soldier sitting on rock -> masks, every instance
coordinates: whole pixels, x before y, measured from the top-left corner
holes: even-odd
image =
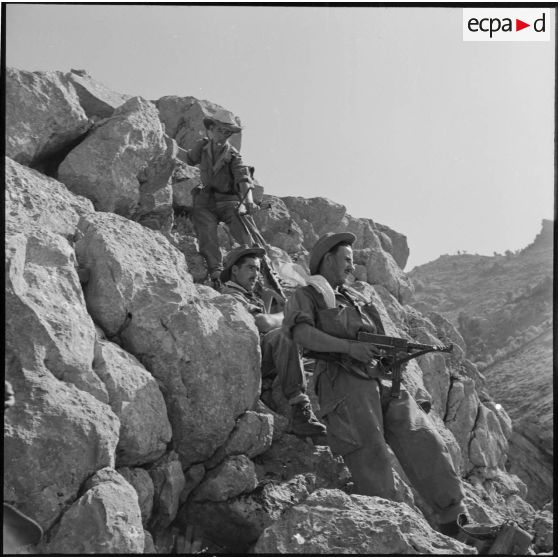
[[[252,194],[253,187],[250,169],[242,160],[239,152],[227,140],[232,134],[240,132],[241,128],[228,111],[220,110],[213,115],[204,119],[208,137],[199,140],[191,150],[184,150],[178,147],[173,140],[174,156],[189,165],[199,165],[203,187],[193,189],[193,208],[191,217],[198,239],[200,252],[206,259],[210,281],[215,289],[220,287],[219,278],[223,268],[217,233],[219,222],[223,222],[228,226],[233,237],[241,244],[252,244],[252,239],[240,221],[238,212],[250,211],[254,206]],[[243,200],[243,207],[239,207],[239,200]]]
[[[324,434],[326,430],[313,413],[309,399],[306,393],[306,382],[300,354],[297,345],[283,334],[281,327],[284,313],[266,313],[263,299],[254,292],[260,270],[260,259],[265,253],[264,248],[241,246],[230,252],[227,256],[221,278],[223,285],[222,293],[232,295],[243,304],[254,317],[256,325],[260,333],[262,356],[262,375],[264,383],[269,383],[277,374],[283,394],[291,406],[290,421],[291,432],[300,436],[312,436]],[[264,392],[262,399],[267,402]]]

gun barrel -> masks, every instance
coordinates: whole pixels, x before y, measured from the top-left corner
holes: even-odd
[[[413,350],[427,350],[430,352],[448,352],[448,353],[453,351],[453,344],[447,345],[427,345],[423,344],[409,343],[408,345],[408,349]]]

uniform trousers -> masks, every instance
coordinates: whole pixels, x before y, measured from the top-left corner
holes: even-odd
[[[427,416],[406,390],[402,389],[400,399],[391,397],[389,388],[383,387],[378,379],[361,379],[339,368],[338,364],[321,361],[316,366],[320,412],[327,427],[328,441],[333,452],[342,455],[354,481],[355,493],[394,499],[395,493],[394,475],[390,462],[387,444],[391,447],[411,483],[436,514],[439,522],[444,523],[455,520],[458,514],[465,511],[462,502],[464,496],[461,484],[444,441],[431,424]]]

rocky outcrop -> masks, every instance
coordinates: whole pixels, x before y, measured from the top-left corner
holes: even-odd
[[[85,493],[66,511],[44,545],[42,550],[49,554],[139,554],[144,552],[144,533],[136,494],[132,486],[114,470],[106,469],[93,476]]]
[[[58,168],[58,178],[73,192],[88,198],[93,202],[96,210],[112,212],[131,218],[135,215],[140,204],[140,178],[149,166],[165,153],[166,145],[163,136],[163,130],[155,106],[140,97],[134,97],[116,109],[111,118],[97,127],[86,139],[70,152]],[[172,192],[169,184],[163,184],[160,203],[168,206],[172,204]]]
[[[171,427],[167,417],[167,412],[163,397],[155,380],[135,358],[115,344],[102,338],[102,331],[96,341],[93,368],[107,388],[109,403],[113,411],[120,420],[120,434],[116,454],[116,466],[141,465],[152,462],[165,453],[167,445],[171,439]]]
[[[204,118],[213,116],[217,111],[226,110],[217,104],[204,100],[199,100],[193,97],[164,96],[155,102],[159,113],[160,119],[164,126],[166,134],[177,141],[179,146],[186,150],[192,148],[198,140],[206,136],[205,126],[203,122]],[[229,141],[236,149],[241,150],[241,133],[232,135]],[[231,113],[232,118],[240,125],[240,119]]]
[[[184,467],[207,459],[223,444],[234,427],[236,418],[254,405],[259,387],[259,371],[257,367],[259,349],[257,332],[252,318],[244,308],[229,297],[218,297],[208,300],[201,297],[188,272],[182,254],[160,235],[115,214],[99,213],[83,218],[79,226],[82,237],[76,245],[77,258],[81,266],[89,270],[90,276],[84,290],[89,312],[109,338],[118,338],[125,349],[132,354],[161,382],[173,431],[173,444],[180,457]]]
[[[116,109],[128,100],[131,96],[118,93],[111,90],[101,83],[96,80],[85,71],[72,69],[66,76],[73,86],[78,96],[80,104],[88,117],[96,119],[110,118]]]
[[[432,530],[428,523],[405,504],[353,494],[349,495],[337,490],[318,490],[311,495],[302,503],[294,506],[285,512],[277,522],[267,527],[252,550],[257,554],[308,554],[312,555],[333,554],[454,554],[459,555],[476,553],[474,549]]]
[[[36,170],[6,159],[6,371],[16,393],[16,406],[5,414],[5,499],[38,521],[46,531],[40,552],[127,553],[245,553],[252,549],[273,552],[460,552],[459,544],[430,530],[436,519],[412,487],[393,454],[398,503],[351,495],[351,477],[341,458],[333,455],[327,445],[314,445],[289,434],[284,399],[273,412],[260,401],[260,340],[252,317],[240,303],[202,284],[206,271],[189,218],[192,188],[199,183],[199,171],[172,160],[168,135],[188,149],[204,133],[203,117],[220,107],[190,98],[165,97],[154,104],[135,96],[123,102],[81,70],[66,74],[30,73],[14,96],[24,98],[28,82],[47,91],[59,80],[64,92],[39,101],[56,113],[74,102],[95,123],[86,135],[68,136],[54,129],[50,139],[65,137],[54,147],[26,143],[21,160]],[[405,237],[369,219],[353,219],[342,205],[327,200],[269,196],[259,185],[255,196],[267,207],[254,216],[269,244],[268,252],[289,293],[307,279],[308,251],[321,233],[348,229],[356,234],[354,289],[377,306],[388,334],[427,343],[455,343],[452,355],[427,355],[407,365],[404,375],[405,387],[429,415],[431,424],[444,439],[457,471],[463,476],[467,508],[473,520],[500,521],[512,517],[537,536],[537,550],[546,551],[552,524],[525,502],[526,484],[505,471],[512,431],[510,417],[486,392],[485,379],[468,357],[464,341],[450,322],[426,306],[416,307],[408,303],[412,287],[402,270],[408,253]],[[221,225],[218,232],[223,251],[230,249],[234,242]],[[17,146],[17,131],[31,125],[20,118],[9,130]],[[309,366],[309,389],[315,410],[319,411]],[[43,121],[37,116],[34,139],[39,138]]]
[[[29,72],[7,67],[6,73],[6,155],[18,162],[29,166],[38,164],[74,142],[92,126],[80,103],[78,96],[71,82],[63,72]]]

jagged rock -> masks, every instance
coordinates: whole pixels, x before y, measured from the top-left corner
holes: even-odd
[[[114,457],[120,424],[110,407],[72,385],[58,380],[39,362],[32,368],[21,367],[16,358],[8,357],[5,378],[12,384],[17,403],[5,413],[4,442],[4,500],[14,505],[39,523],[45,529],[49,529],[59,516],[74,500],[83,481],[97,470],[107,466],[114,467]]]
[[[207,276],[207,265],[205,259],[199,252],[199,245],[190,220],[186,217],[182,215],[175,218],[173,229],[167,236],[172,245],[182,252],[186,261],[188,270],[195,282],[202,282]]]
[[[203,119],[214,114],[219,110],[226,110],[217,104],[204,100],[199,100],[193,97],[164,96],[155,102],[159,112],[160,120],[164,124],[166,133],[177,141],[178,145],[184,149],[190,149],[194,146],[196,141],[206,136],[206,132]],[[229,143],[239,150],[241,146],[241,133],[232,135],[229,139]],[[233,118],[240,124],[240,120],[230,113]]]
[[[187,210],[191,210],[193,206],[193,199],[192,192],[194,188],[198,188],[202,185],[199,168],[193,167],[183,164],[179,164],[175,170],[172,179],[172,193],[173,207],[176,209]]]
[[[278,519],[285,510],[307,498],[310,492],[314,491],[314,477],[310,474],[296,476],[287,482],[280,483],[270,482],[259,485],[255,491],[223,502],[201,502],[191,501],[181,510],[178,520],[181,525],[194,524],[209,539],[231,552],[245,554],[249,546],[256,541],[264,529]]]
[[[92,485],[65,513],[49,535],[48,541],[43,548],[43,552],[51,554],[138,554],[144,552],[144,533],[136,494],[132,486],[115,471],[111,478],[102,478],[92,481]]]
[[[406,236],[393,230],[385,225],[376,223],[377,230],[389,238],[391,245],[391,250],[385,250],[390,252],[397,264],[402,270],[405,268],[409,255],[409,249]]]
[[[17,162],[28,166],[35,165],[73,142],[87,131],[91,125],[82,107],[72,84],[62,72],[30,72],[6,67],[6,154]]]
[[[506,456],[508,448],[508,443],[503,433],[498,419],[495,413],[486,407],[481,403],[478,408],[478,412],[469,447],[469,457],[471,461],[476,467],[503,468],[506,460]]]
[[[319,487],[340,488],[347,484],[349,477],[349,473],[341,458],[333,456],[328,446],[314,446],[295,436],[285,433],[280,439],[276,440],[266,452],[258,456],[254,460],[259,481],[287,481],[297,475],[309,472],[315,477],[314,484]]]
[[[150,475],[145,469],[139,468],[134,468],[124,467],[118,469],[118,473],[130,483],[136,491],[142,519],[142,524],[146,526],[152,514],[154,495],[154,486]]]
[[[237,417],[252,407],[258,395],[260,379],[259,360],[259,337],[252,317],[240,303],[227,296],[217,296],[209,300],[201,297],[187,271],[183,255],[161,235],[116,215],[99,213],[83,219],[79,224],[83,237],[76,245],[76,253],[81,266],[90,270],[90,278],[85,287],[85,296],[90,314],[110,338],[118,334],[123,348],[135,356],[161,383],[173,432],[173,444],[181,459],[184,468],[207,459],[225,442],[233,428]]]
[[[273,416],[268,414],[257,413],[253,411],[247,411],[237,420],[236,425],[229,438],[226,442],[216,453],[212,458],[205,463],[206,467],[211,469],[221,462],[228,456],[244,454],[250,459],[264,452],[271,446],[273,435]]]
[[[152,535],[148,531],[144,530],[144,549],[143,553],[147,555],[156,554],[157,550],[154,543]]]
[[[379,284],[387,288],[397,299],[403,303],[408,302],[412,297],[414,290],[412,283],[397,265],[390,254],[381,250],[368,250],[368,257],[366,262],[367,276],[368,282],[372,284]]]
[[[185,485],[181,493],[179,498],[180,504],[185,503],[191,493],[201,482],[205,476],[206,469],[203,464],[196,464],[191,467],[184,473],[185,481]]]
[[[294,221],[282,199],[274,196],[265,195],[263,199],[263,204],[266,208],[254,213],[253,218],[256,225],[268,243],[283,250],[288,253],[296,253],[303,249],[302,244],[304,237],[303,233],[298,224]]]
[[[461,449],[465,468],[465,472],[470,471],[474,466],[469,457],[469,446],[471,439],[471,434],[474,428],[480,403],[478,396],[474,388],[474,382],[468,378],[461,378],[452,380],[448,395],[447,404],[447,411],[444,421],[446,426],[453,434]]]
[[[539,511],[536,515],[533,527],[535,534],[534,541],[535,551],[539,553],[546,552],[552,552],[553,548],[553,516],[551,512],[547,511]]]
[[[185,481],[180,462],[175,452],[171,452],[164,456],[149,469],[149,473],[153,481],[154,491],[154,500],[152,517],[150,523],[151,530],[153,529],[157,530],[167,527],[175,518],[178,510],[180,494],[185,485]]]
[[[115,344],[98,337],[95,346],[94,370],[107,386],[110,406],[121,421],[120,437],[116,453],[117,466],[129,466],[146,464],[154,461],[165,453],[166,447],[171,438],[171,427],[167,417],[165,403],[156,381],[135,358]]]
[[[115,109],[131,98],[129,95],[124,95],[113,91],[94,79],[86,72],[72,69],[66,76],[73,85],[78,97],[81,105],[88,117],[106,118],[111,117]]]
[[[220,465],[208,472],[205,478],[195,491],[192,497],[196,501],[221,502],[237,496],[241,494],[250,492],[255,489],[258,483],[256,476],[254,464],[249,458],[244,455],[235,455],[226,458]]]
[[[365,554],[474,554],[475,550],[433,530],[424,519],[405,504],[392,502],[381,498],[346,494],[340,491],[323,489],[313,493],[308,499],[286,511],[280,519],[265,529],[252,551],[257,554]]]
[[[48,370],[62,381],[74,384],[77,388],[89,392],[103,402],[109,402],[106,387],[92,369],[95,334],[94,325],[87,311],[76,267],[75,255],[67,240],[46,230],[37,229],[33,233],[9,235],[6,239],[6,344],[18,357],[25,368],[33,369],[36,362],[42,361]]]
[[[60,235],[70,241],[73,239],[80,216],[94,211],[93,205],[89,200],[71,193],[63,184],[36,171],[21,165],[6,156],[5,161],[5,220],[6,234],[13,234],[36,229],[47,230]]]
[[[70,152],[58,168],[58,177],[72,192],[82,195],[91,200],[98,211],[114,212],[127,217],[134,217],[140,202],[140,182],[138,178],[145,169],[165,153],[167,147],[164,140],[162,128],[155,105],[139,97],[134,97],[115,110],[113,116],[89,134],[87,138]],[[161,194],[164,198],[163,203],[167,205],[171,203],[171,195],[170,185],[165,184]]]

